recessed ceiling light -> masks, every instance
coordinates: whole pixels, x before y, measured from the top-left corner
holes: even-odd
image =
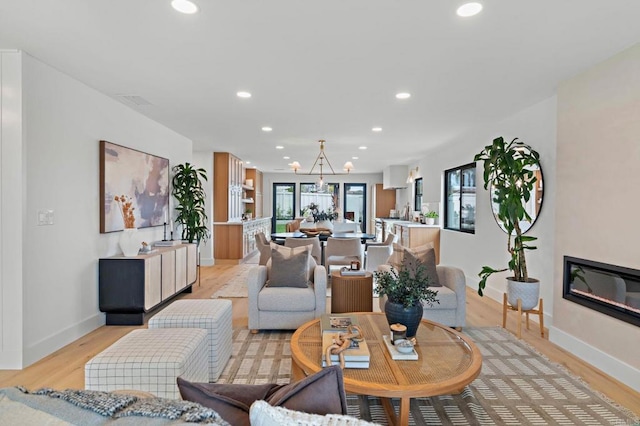
[[[356,156],[353,156],[352,158],[353,160],[357,160],[360,158]]]
[[[262,131],[267,132],[271,132],[273,129],[271,127],[265,126],[261,128]]]
[[[368,148],[365,146],[360,146],[359,149],[361,150],[365,150]]]
[[[283,149],[284,149],[284,147],[279,145],[280,146],[276,146],[275,148],[280,150]]]
[[[381,132],[382,130],[382,128],[380,127],[373,127],[371,130],[374,132]]]
[[[250,98],[252,96],[251,93],[243,91],[239,91],[241,92],[237,92],[237,96],[241,98]]]
[[[172,0],[171,5],[174,9],[182,13],[187,14],[193,14],[198,12],[198,8],[196,4],[188,0]]]
[[[288,156],[283,156],[283,159],[288,160],[291,158]]]
[[[477,14],[481,11],[483,7],[482,4],[475,2],[471,2],[461,5],[457,10],[457,14],[462,17],[468,17],[473,16]]]
[[[251,161],[246,161],[245,164],[251,164]]]
[[[396,96],[397,99],[407,99],[411,97],[411,94],[406,92],[399,92],[401,93],[397,93]]]

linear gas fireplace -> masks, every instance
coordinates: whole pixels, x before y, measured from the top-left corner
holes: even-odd
[[[563,296],[566,299],[635,325],[640,326],[640,270],[617,266],[573,257],[565,256],[564,261]]]

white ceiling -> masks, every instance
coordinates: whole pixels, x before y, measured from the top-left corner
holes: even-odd
[[[193,140],[194,150],[229,151],[265,171],[288,170],[287,163],[297,159],[308,172],[318,152],[317,139],[326,139],[326,154],[336,170],[354,155],[355,173],[380,172],[385,165],[413,163],[432,147],[447,142],[474,126],[498,120],[554,94],[559,82],[640,41],[640,0],[481,0],[485,10],[473,18],[459,18],[455,12],[462,0],[195,0],[201,13],[186,16],[171,9],[169,0],[0,0],[0,48],[18,48],[108,95],[139,95],[152,105],[130,107]],[[393,96],[399,91],[409,91],[413,97],[402,102]],[[240,89],[254,94],[249,100],[235,97]],[[261,126],[272,126],[272,133],[261,132]],[[384,128],[379,134],[370,131],[375,125]],[[478,141],[479,148],[490,141]]]

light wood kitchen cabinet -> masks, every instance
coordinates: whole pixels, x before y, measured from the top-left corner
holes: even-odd
[[[434,247],[436,258],[436,263],[439,264],[440,256],[440,229],[438,226],[422,225],[409,222],[394,223],[394,232],[398,238],[397,243],[405,247],[414,248],[425,244],[432,243]]]
[[[263,176],[262,172],[254,168],[252,169],[246,169],[246,180],[252,179],[253,185],[252,189],[246,191],[247,197],[253,199],[253,208],[245,204],[245,209],[250,207],[253,211],[253,218],[261,218],[263,215]]]
[[[196,244],[181,244],[171,247],[155,248],[153,252],[132,257],[116,256],[99,259],[99,308],[101,312],[106,312],[106,325],[139,325],[143,324],[145,313],[168,301],[181,292],[191,292],[191,285],[196,281]]]
[[[239,158],[229,153],[221,152],[214,152],[214,180],[213,184],[214,194],[214,222],[232,222],[241,221],[244,210],[244,204],[242,200],[245,173],[242,162]]]
[[[214,258],[216,263],[229,263],[234,264],[241,263],[243,259],[252,253],[257,249],[255,242],[255,234],[262,231],[267,237],[271,232],[271,217],[245,221],[240,223],[214,223],[214,232],[215,238],[219,241],[214,246]]]

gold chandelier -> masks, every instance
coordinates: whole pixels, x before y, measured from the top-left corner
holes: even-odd
[[[336,173],[326,155],[324,149],[325,140],[319,140],[320,146],[320,151],[312,167],[306,175],[311,175],[320,176],[316,183],[317,190],[321,190],[325,186],[324,177],[324,171],[323,169],[325,162],[331,171],[331,175],[341,175],[345,173]],[[355,168],[351,161],[347,161],[343,166],[343,170],[348,174]],[[297,174],[301,167],[300,163],[297,161],[293,161],[290,166],[293,171]],[[314,172],[316,165],[319,169],[319,172]]]

